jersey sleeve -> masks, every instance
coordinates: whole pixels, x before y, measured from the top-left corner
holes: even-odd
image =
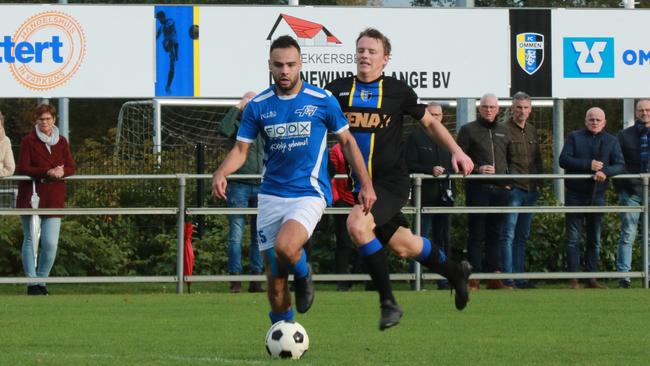
[[[326,102],[328,111],[326,121],[327,126],[329,130],[333,133],[338,134],[348,129],[349,128],[348,121],[346,117],[342,111],[340,106],[337,100],[333,96],[330,91],[326,91],[327,93]]]
[[[426,105],[420,103],[417,95],[413,89],[407,85],[403,83],[405,97],[404,102],[404,112],[412,117],[418,121],[420,121],[424,117],[426,109]]]
[[[239,129],[237,135],[237,140],[240,141],[250,143],[254,143],[258,134],[259,130],[259,123],[260,119],[256,117],[257,115],[257,108],[253,108],[255,107],[250,103],[244,110],[241,120]]]

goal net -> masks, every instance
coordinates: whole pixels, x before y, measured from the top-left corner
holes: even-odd
[[[213,168],[216,155],[228,148],[230,144],[228,140],[217,133],[218,125],[229,109],[237,101],[217,100],[178,100],[167,99],[161,100],[130,101],[123,104],[119,113],[114,154],[117,160],[134,162],[132,161],[151,162],[172,169],[179,173],[193,173],[196,169],[196,161],[200,148],[204,152],[207,168]]]

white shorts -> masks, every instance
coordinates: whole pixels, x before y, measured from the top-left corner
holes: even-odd
[[[277,235],[282,224],[289,220],[295,220],[301,224],[306,230],[310,238],[325,209],[325,201],[319,197],[309,196],[293,198],[285,198],[271,195],[259,194],[258,199],[257,231],[259,250],[264,251],[274,247]]]

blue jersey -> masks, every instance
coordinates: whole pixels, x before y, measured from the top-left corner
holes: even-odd
[[[330,179],[327,169],[328,156],[327,143],[327,134],[328,130],[337,134],[348,129],[348,122],[335,98],[327,91],[303,82],[302,88],[295,96],[277,96],[274,85],[260,93],[250,101],[244,111],[237,137],[239,141],[253,143],[259,132],[263,135],[265,153],[263,177],[260,193],[289,198],[309,196],[321,197],[331,205],[331,194]]]

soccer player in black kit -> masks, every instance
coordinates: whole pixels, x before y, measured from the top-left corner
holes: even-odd
[[[453,169],[467,175],[473,170],[473,162],[456,143],[445,127],[426,111],[426,105],[419,103],[416,93],[407,84],[392,77],[383,76],[383,70],[389,60],[391,49],[390,41],[378,30],[369,28],[360,33],[356,42],[355,60],[357,64],[357,76],[336,79],[326,87],[338,100],[349,121],[350,129],[362,153],[378,199],[369,214],[364,213],[360,204],[355,205],[347,220],[348,230],[362,257],[380,297],[380,316],[379,329],[383,330],[398,324],[403,314],[393,295],[389,278],[388,260],[383,246],[387,245],[401,257],[415,259],[433,271],[447,278],[455,291],[455,305],[458,310],[464,309],[469,299],[468,278],[472,269],[466,260],[459,263],[447,258],[442,249],[425,238],[413,234],[401,210],[409,198],[410,180],[402,144],[403,126],[403,115],[408,114],[422,123],[428,135],[451,152]],[[353,175],[354,192],[358,191],[359,187]]]

